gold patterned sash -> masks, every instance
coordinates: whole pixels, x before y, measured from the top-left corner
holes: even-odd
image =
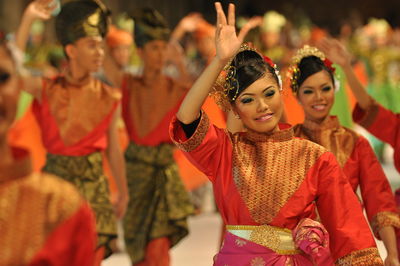
[[[262,246],[266,247],[281,255],[293,255],[303,253],[298,249],[296,248],[293,239],[291,230],[267,225],[256,226],[238,225],[227,225],[226,227],[227,231],[234,235],[250,241]]]

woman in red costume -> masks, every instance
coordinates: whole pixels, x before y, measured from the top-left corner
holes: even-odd
[[[30,155],[26,150],[15,147],[7,146],[7,133],[15,118],[21,80],[17,71],[17,63],[12,54],[11,46],[4,41],[4,35],[0,32],[0,185],[0,265],[47,265],[92,266],[94,262],[95,246],[96,242],[95,221],[89,206],[81,196],[74,186],[67,182],[48,174],[33,173]]]
[[[34,113],[41,129],[43,143],[47,151],[47,159],[43,171],[54,174],[74,184],[88,201],[95,213],[98,236],[98,261],[112,253],[112,241],[116,236],[116,216],[121,218],[124,214],[128,198],[123,157],[118,142],[117,120],[119,113],[120,92],[109,87],[93,77],[91,75],[101,67],[104,55],[103,46],[103,39],[107,31],[108,21],[108,12],[99,1],[81,1],[69,2],[62,6],[60,14],[56,18],[55,24],[57,37],[63,47],[69,62],[67,69],[61,74],[51,79],[46,79],[39,77],[24,77],[24,89],[35,97],[33,105]],[[17,47],[24,51],[29,30],[34,19],[49,19],[51,10],[51,1],[39,0],[30,3],[24,14],[16,38]],[[111,204],[107,179],[103,172],[101,151],[105,151],[118,187],[119,196],[114,208]]]
[[[377,249],[356,197],[352,190],[334,156],[322,147],[306,140],[294,138],[292,129],[287,125],[278,123],[283,111],[280,82],[272,62],[247,46],[241,46],[245,32],[235,33],[234,5],[230,4],[227,19],[220,4],[216,2],[217,18],[216,45],[218,53],[187,94],[171,124],[170,133],[177,146],[184,150],[189,159],[208,176],[213,184],[216,201],[227,228],[224,244],[215,258],[214,265],[314,265],[331,265],[335,262],[340,265],[382,265]],[[247,132],[231,134],[210,124],[206,113],[199,111],[222,69],[224,68],[221,95],[244,124]],[[311,218],[316,204],[323,226]]]
[[[345,173],[355,193],[359,187],[369,222],[376,237],[383,240],[388,255],[385,261],[385,265],[399,265],[395,229],[400,228],[400,219],[394,197],[389,183],[382,168],[369,143],[366,139],[352,130],[341,125],[337,117],[328,115],[335,101],[335,88],[334,69],[331,63],[319,49],[305,45],[294,57],[290,71],[291,77],[291,87],[305,113],[305,121],[301,124],[297,124],[294,128],[295,136],[312,141],[321,145],[333,153]]]
[[[321,44],[320,49],[335,63],[336,63],[342,67],[345,73],[346,77],[351,89],[352,90],[357,101],[356,107],[353,111],[353,120],[362,126],[379,139],[390,144],[394,149],[394,164],[398,172],[400,172],[400,114],[396,114],[385,108],[377,102],[367,93],[365,89],[359,81],[352,69],[349,59],[351,58],[349,54],[343,46],[336,40],[325,39]]]

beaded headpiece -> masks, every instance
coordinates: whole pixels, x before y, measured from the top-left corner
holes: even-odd
[[[328,59],[326,57],[324,53],[318,49],[318,48],[307,45],[305,45],[305,46],[297,51],[296,55],[292,58],[292,62],[288,72],[288,77],[290,80],[290,85],[293,91],[297,93],[299,88],[298,79],[299,79],[301,74],[298,66],[302,60],[304,58],[312,56],[318,57],[331,72],[334,73],[336,69],[332,66],[332,62]]]
[[[244,51],[253,51],[259,54],[262,59],[269,65],[273,68],[278,79],[280,90],[282,87],[282,83],[280,75],[276,65],[270,58],[261,54],[254,48],[248,44],[244,42],[241,46],[236,54],[230,59],[221,72],[210,93],[210,94],[215,100],[219,107],[225,111],[230,110],[230,102],[235,101],[239,93],[239,89],[240,85],[237,79],[237,72],[236,67],[231,65],[233,61],[237,54]],[[234,91],[234,95],[230,101],[229,94]]]

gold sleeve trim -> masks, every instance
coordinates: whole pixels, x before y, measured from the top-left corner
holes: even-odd
[[[373,218],[371,222],[371,226],[373,230],[374,234],[376,238],[380,239],[379,232],[379,230],[383,228],[384,227],[391,226],[396,228],[400,228],[400,216],[398,213],[390,212],[384,211],[386,212],[380,212],[376,214]]]
[[[358,250],[338,259],[335,264],[338,265],[342,265],[363,266],[367,266],[371,265],[372,266],[383,265],[382,259],[381,259],[377,248],[365,248],[367,249]]]
[[[176,144],[178,148],[186,152],[190,152],[197,148],[202,142],[204,139],[208,131],[210,126],[210,122],[208,117],[206,113],[203,111],[201,111],[201,118],[199,123],[193,135],[187,140],[183,142],[178,142],[174,140],[173,140],[175,144]]]

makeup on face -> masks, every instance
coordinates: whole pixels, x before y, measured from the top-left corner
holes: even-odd
[[[282,114],[283,104],[281,100],[281,97],[278,86],[275,80],[268,76],[264,76],[252,84],[241,93],[235,102],[234,107],[235,111],[241,119],[244,125],[248,128],[261,133],[275,130]]]
[[[308,119],[316,120],[323,120],[327,116],[328,116],[334,102],[334,88],[331,79],[330,75],[325,71],[320,71],[308,77],[302,84],[299,89],[297,97],[304,110],[305,114]]]

